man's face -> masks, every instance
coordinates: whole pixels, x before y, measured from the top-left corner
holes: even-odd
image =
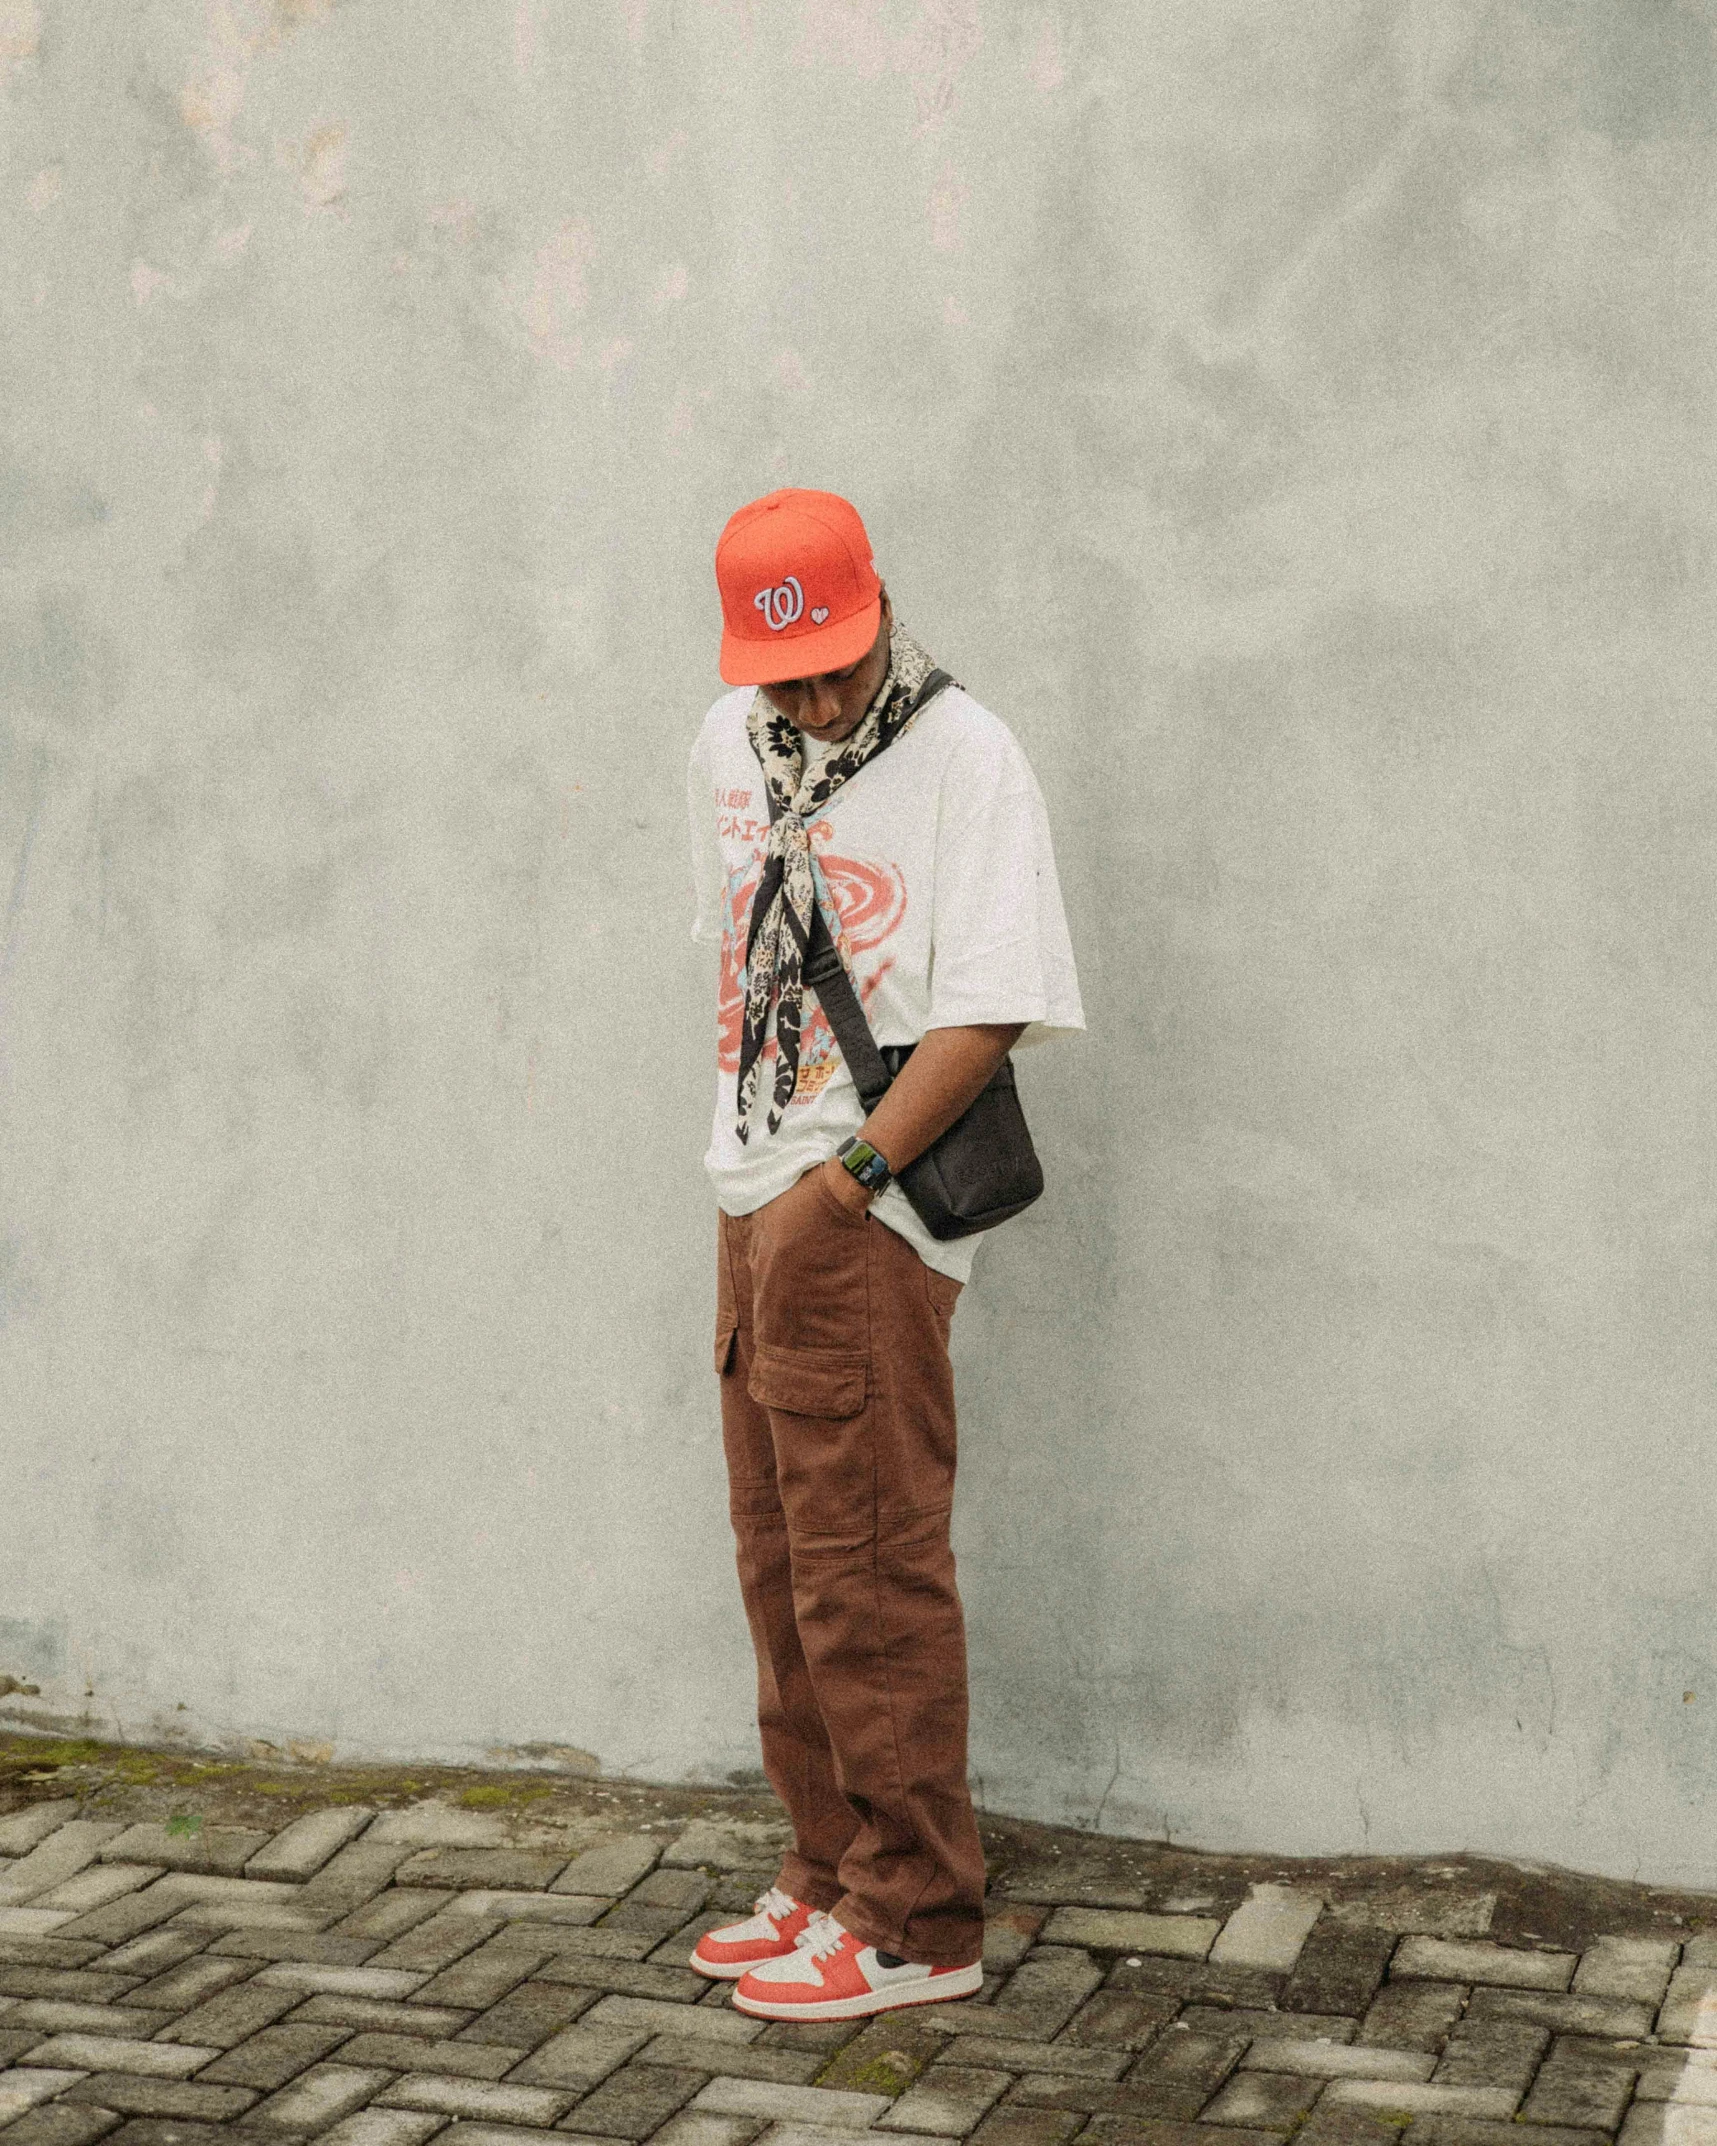
[[[877,637],[867,654],[843,670],[765,684],[760,688],[770,703],[799,729],[820,743],[844,741],[858,725],[881,684],[887,669],[892,612],[885,590]]]

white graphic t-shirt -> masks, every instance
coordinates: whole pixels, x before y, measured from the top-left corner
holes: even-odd
[[[900,738],[841,785],[809,825],[819,895],[879,1045],[916,1043],[932,1026],[1029,1023],[1016,1049],[1085,1026],[1043,801],[1030,767],[1006,725],[952,685],[930,702]],[[769,801],[745,724],[755,687],[724,694],[708,712],[689,757],[688,796],[697,896],[693,937],[720,944],[716,1096],[712,1137],[705,1161],[721,1207],[731,1214],[750,1213],[783,1191],[863,1123],[864,1109],[816,993],[807,985],[797,1086],[779,1129],[772,1136],[759,1109],[746,1144],[735,1133],[744,941],[768,835]],[[930,1236],[898,1186],[890,1184],[872,1203],[871,1213],[911,1241],[928,1265],[963,1282],[971,1273],[978,1237],[939,1242]],[[761,1095],[770,1093],[775,1048],[772,1027],[765,1049]]]

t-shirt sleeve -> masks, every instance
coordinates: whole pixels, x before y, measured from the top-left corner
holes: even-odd
[[[938,823],[928,1027],[1025,1022],[1023,1044],[1039,1041],[1054,1030],[1080,1030],[1085,1025],[1043,799],[1029,765],[1012,738],[1003,732],[950,756]]]
[[[687,794],[694,903],[693,939],[703,943],[720,944],[721,932],[722,864],[717,828],[713,779],[708,762],[707,728],[699,732],[688,761]]]

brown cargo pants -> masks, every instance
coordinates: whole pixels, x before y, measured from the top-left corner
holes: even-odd
[[[967,1694],[964,1626],[949,1536],[957,1448],[948,1331],[960,1284],[927,1267],[907,1240],[868,1214],[848,1213],[814,1168],[780,1196],[746,1216],[720,1214],[716,1359],[741,1589],[757,1655],[763,1769],[793,1822],[795,1840],[778,1882],[799,1900],[828,1911],[869,1944],[928,1965],[967,1965],[982,1952],[984,1863],[966,1777]]]

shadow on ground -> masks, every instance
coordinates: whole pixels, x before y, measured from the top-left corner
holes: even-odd
[[[1717,1895],[1652,1887],[1458,1853],[1416,1858],[1298,1858],[1210,1853],[985,1815],[981,1822],[992,1890],[1016,1900],[1227,1914],[1259,1883],[1282,1883],[1320,1893],[1336,1917],[1362,1925],[1581,1951],[1599,1934],[1684,1939],[1717,1930]],[[533,1828],[589,1827],[594,1820],[636,1833],[672,1835],[700,1816],[780,1825],[782,1809],[766,1791],[666,1787],[583,1775],[438,1767],[240,1762],[180,1750],[0,1734],[0,1817],[36,1802],[76,1798],[79,1817],[159,1822],[190,1835],[205,1826],[277,1830],[302,1814],[348,1803],[389,1811],[428,1800],[496,1815],[524,1842]]]

